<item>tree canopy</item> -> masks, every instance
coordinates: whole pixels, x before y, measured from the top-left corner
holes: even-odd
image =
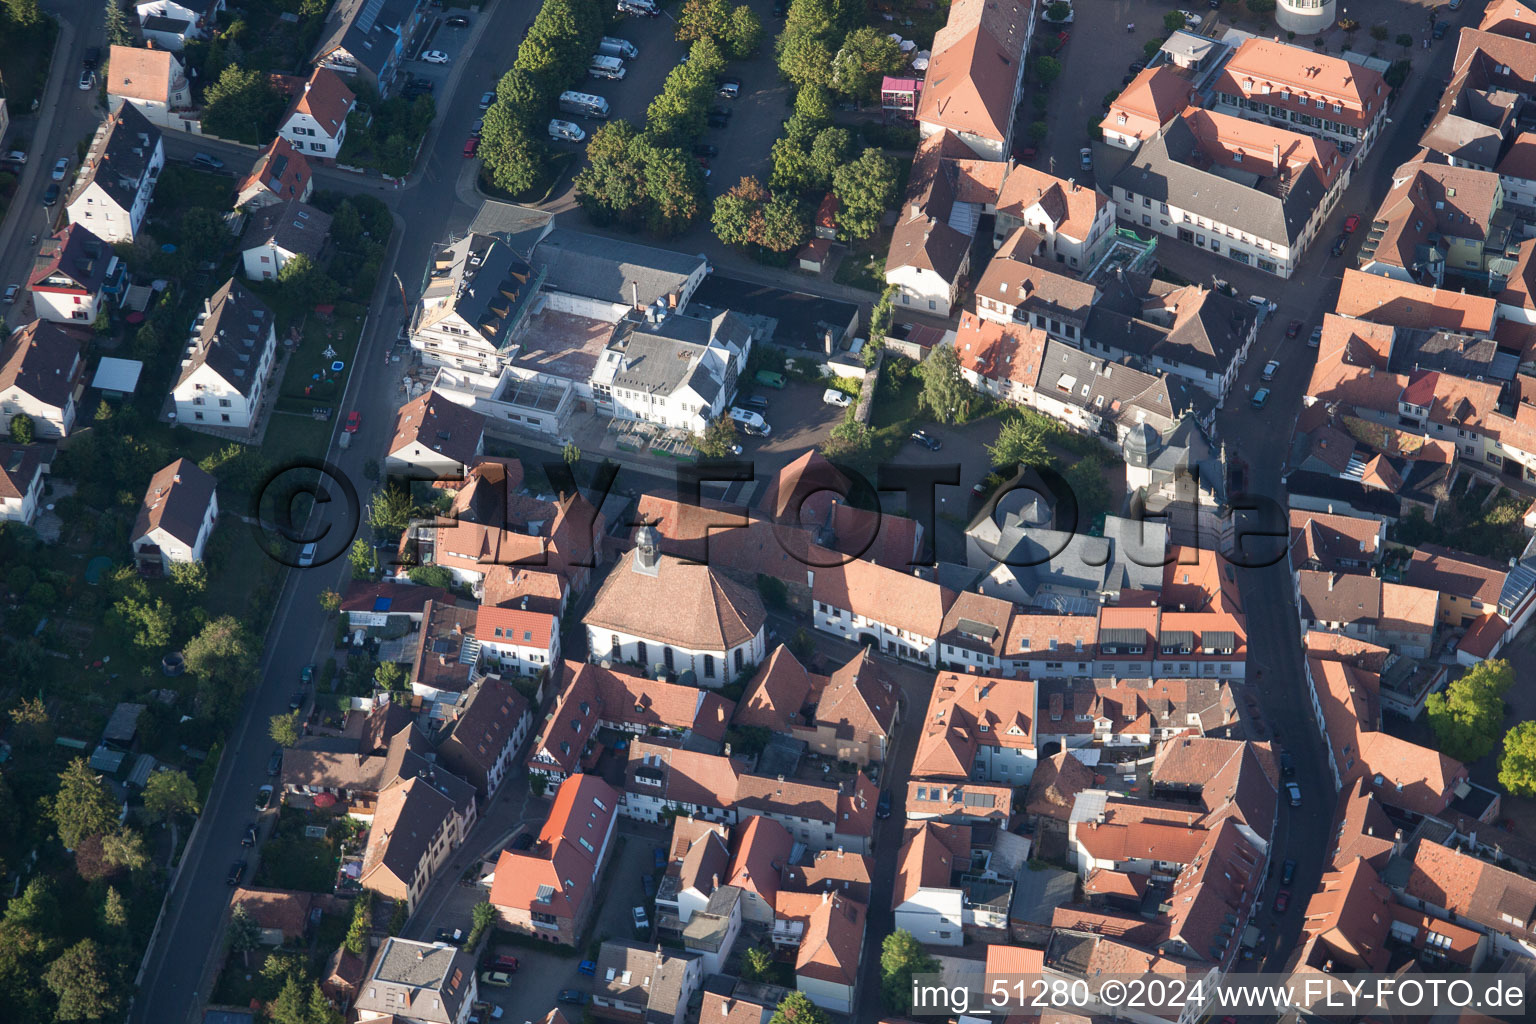
[[[196,814],[198,807],[198,794],[196,784],[183,772],[176,770],[154,772],[150,775],[143,792],[143,800],[146,810],[155,818],[166,819],[178,814]]]
[[[933,972],[939,969],[938,961],[925,953],[912,934],[904,929],[896,929],[883,939],[880,959],[882,992],[889,1007],[895,1012],[904,1014],[911,1011],[912,975]]]
[[[223,68],[218,79],[204,92],[203,128],[210,134],[254,145],[266,145],[271,139],[288,101],[275,89],[266,73],[257,69],[246,70],[232,63]]]
[[[295,711],[274,715],[269,720],[269,736],[282,747],[294,747],[300,738],[299,711]]]
[[[1465,762],[1473,762],[1490,753],[1498,743],[1505,709],[1502,695],[1513,685],[1514,675],[1510,662],[1501,659],[1478,663],[1451,683],[1443,693],[1433,694],[1426,700],[1426,713],[1442,753]]]
[[[918,403],[942,423],[953,423],[957,421],[971,394],[971,389],[961,375],[958,359],[953,347],[948,345],[935,345],[918,368],[923,384]]]
[[[873,148],[866,148],[856,161],[838,166],[833,176],[833,191],[839,201],[838,220],[839,235],[846,239],[856,240],[867,238],[874,234],[886,212],[895,204],[899,170],[895,161]]]
[[[1528,797],[1536,794],[1536,721],[1524,721],[1519,723],[1506,734],[1498,774],[1499,781],[1511,794]]]
[[[97,1020],[117,1013],[122,1004],[122,989],[113,977],[113,972],[93,939],[84,938],[63,952],[48,968],[42,979],[58,1000],[57,1019],[61,1021],[86,1021]]]
[[[830,1018],[803,993],[798,991],[791,991],[778,1005],[770,1019],[768,1024],[830,1024]]]
[[[994,466],[1005,467],[1016,465],[1033,467],[1047,464],[1051,459],[1043,432],[1037,424],[1022,416],[1013,416],[1003,422],[997,441],[987,446]]]
[[[878,86],[882,76],[893,73],[903,68],[907,60],[898,43],[879,27],[864,25],[850,31],[833,59],[829,85],[839,93],[857,99],[869,98]]]
[[[48,803],[48,816],[54,822],[60,840],[66,848],[73,849],[87,836],[99,836],[104,834],[116,823],[117,809],[95,771],[81,758],[74,758],[59,776],[60,784],[59,790]]]

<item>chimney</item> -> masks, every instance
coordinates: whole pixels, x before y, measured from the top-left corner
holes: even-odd
[[[637,282],[632,281],[632,304],[634,308],[639,309],[641,305],[638,295],[638,287]]]
[[[1278,140],[1273,147],[1272,158],[1274,171],[1277,175],[1281,170],[1280,154],[1280,146]]]
[[[1335,578],[1333,573],[1330,572],[1328,578],[1328,591],[1332,592],[1334,588],[1334,582]]]
[[[833,355],[835,344],[834,332],[829,328],[824,331],[824,339],[823,337],[825,355],[829,357]]]
[[[1393,851],[1394,855],[1400,855],[1404,852],[1406,845],[1403,832],[1400,828],[1395,830],[1393,845]]]
[[[719,888],[719,878],[718,873],[713,873],[711,877],[711,889],[712,891]]]

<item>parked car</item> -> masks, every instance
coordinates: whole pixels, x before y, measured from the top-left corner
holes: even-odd
[[[88,48],[85,52],[82,65],[85,69],[94,71],[99,68],[101,48],[92,46]]]
[[[1319,348],[1323,329],[1321,323],[1313,328],[1308,341],[1308,347],[1313,348]]]
[[[3,299],[3,304],[8,305],[13,304],[19,291],[20,286],[16,284],[12,284],[5,287]]]
[[[419,59],[424,62],[432,64],[449,64],[450,58],[446,52],[440,50],[428,50],[421,53]]]
[[[1287,885],[1291,884],[1294,879],[1297,866],[1295,859],[1288,858],[1283,862],[1281,880],[1282,884]]]
[[[717,106],[709,109],[709,116],[714,117],[728,119],[732,116],[733,111],[729,108]]]
[[[558,1002],[565,1004],[581,1006],[586,1004],[589,999],[588,994],[577,989],[564,989],[559,992],[558,998]]]
[[[1179,10],[1179,12],[1185,19],[1186,26],[1192,28],[1198,27],[1202,22],[1202,17],[1199,15],[1187,10]]]
[[[1352,214],[1346,218],[1346,220],[1343,225],[1343,229],[1345,233],[1352,233],[1357,230],[1360,223],[1360,216]]]
[[[1286,889],[1281,889],[1276,894],[1272,905],[1273,913],[1277,916],[1282,914],[1288,909],[1290,898],[1290,892]]]
[[[297,560],[299,567],[308,567],[313,565],[317,552],[317,542],[308,542],[301,549]]]
[[[19,149],[14,149],[6,152],[3,158],[4,162],[19,165],[23,165],[27,162],[28,156],[26,151]]]
[[[890,817],[892,810],[892,799],[889,790],[882,790],[877,803],[876,813],[876,817],[883,820]]]
[[[646,912],[644,908],[640,906],[636,906],[632,908],[632,917],[634,928],[638,931],[648,931],[650,926]]]
[[[707,118],[707,125],[711,128],[724,128],[729,126],[729,120],[727,116],[718,116],[714,113],[710,113]]]
[[[349,414],[344,428],[347,433],[356,433],[360,429],[361,421],[361,412],[357,410],[353,410]]]
[[[234,887],[239,885],[247,866],[247,862],[242,859],[233,863],[228,874],[227,882],[230,887]]]
[[[909,440],[919,444],[932,451],[937,451],[942,449],[942,442],[936,438],[926,433],[926,431],[920,429],[912,432],[909,436]]]
[[[717,146],[710,144],[698,144],[693,147],[692,152],[696,157],[711,158],[718,156],[719,150]],[[760,371],[757,375],[761,384],[761,378],[766,371]],[[775,374],[773,375],[782,377],[782,375]]]
[[[311,664],[304,667],[301,671],[300,680],[302,686],[307,686],[312,683],[315,666]]]
[[[1093,163],[1092,151],[1090,147],[1084,147],[1079,150],[1080,158],[1080,165],[1081,169],[1086,171],[1092,169]]]
[[[479,109],[486,110],[495,101],[496,95],[494,91],[486,91],[480,96],[479,103]]]
[[[67,175],[70,165],[70,161],[68,157],[61,157],[55,163],[52,169],[50,176],[53,181],[58,182],[63,181]]]
[[[1336,238],[1330,250],[1331,256],[1336,257],[1341,256],[1344,252],[1348,244],[1349,236],[1347,233],[1340,233]]]
[[[497,987],[510,987],[511,983],[510,975],[504,972],[494,971],[483,971],[480,976],[480,980],[482,984]]]
[[[255,804],[256,811],[264,811],[268,809],[271,804],[273,796],[273,786],[269,784],[259,787],[258,794]]]
[[[60,193],[60,188],[58,184],[54,183],[48,185],[43,194],[42,199],[42,205],[49,207],[53,206],[58,200]]]
[[[79,88],[83,91],[91,89],[95,83],[95,74],[93,70],[86,69],[81,72],[78,83]]]
[[[741,83],[740,79],[732,77],[728,77],[719,80],[717,87],[717,95],[727,99],[736,99],[740,95]]]
[[[643,890],[647,899],[654,899],[656,892],[656,884],[653,875],[644,873],[641,877]]]
[[[589,976],[594,976],[597,968],[596,962],[591,960],[583,960],[578,965],[578,973]]]
[[[1261,375],[1262,380],[1269,381],[1273,380],[1280,366],[1279,360],[1269,360],[1263,368]]]
[[[1259,388],[1252,396],[1251,403],[1254,408],[1263,408],[1267,401],[1270,395],[1270,390],[1267,388]]]
[[[210,154],[200,152],[195,154],[191,159],[191,163],[196,166],[209,170],[216,171],[221,170],[224,166],[224,162]]]
[[[1441,39],[1446,35],[1449,26],[1448,22],[1442,21],[1437,21],[1432,30],[1432,37],[1437,40]]]
[[[242,846],[254,847],[257,842],[257,825],[254,821],[247,825],[242,838]]]
[[[655,870],[659,870],[665,867],[667,863],[667,852],[665,847],[659,846],[653,847],[653,866]]]
[[[1285,333],[1285,338],[1292,339],[1298,336],[1304,326],[1303,320],[1298,319],[1292,319],[1288,324]]]
[[[303,691],[296,691],[290,695],[289,704],[290,710],[297,710],[303,705],[304,699],[304,695]]]
[[[463,147],[463,154],[465,158],[473,158],[476,154],[480,139],[474,136],[470,136],[466,141]]]
[[[1283,777],[1289,778],[1295,776],[1295,769],[1293,757],[1288,751],[1281,751],[1280,756],[1280,763]]]
[[[741,402],[743,408],[763,414],[769,409],[769,403],[766,397],[759,395],[754,395]]]
[[[270,777],[280,775],[283,758],[283,749],[280,747],[276,747],[270,756],[267,768],[267,773]]]
[[[467,17],[459,15],[455,15],[445,19],[444,25],[451,28],[463,28],[468,27],[469,21]]]
[[[456,946],[461,944],[465,936],[463,931],[459,929],[440,928],[436,931],[434,941]]]
[[[846,408],[852,404],[852,400],[850,396],[843,392],[836,389],[828,389],[824,390],[823,399],[823,403],[841,408]]]
[[[483,136],[484,118],[476,120],[471,126],[470,133],[473,137],[479,138]]]
[[[488,960],[485,965],[489,969],[505,971],[511,973],[515,973],[519,970],[520,964],[518,957],[506,955],[496,955]]]
[[[582,142],[586,137],[586,133],[580,126],[572,122],[558,119],[552,119],[547,126],[550,138],[555,141],[563,141]]]
[[[754,379],[758,385],[780,390],[784,389],[787,385],[787,378],[781,373],[763,370],[756,373]],[[709,147],[712,151],[715,147]]]
[[[1300,788],[1295,782],[1285,784],[1289,802],[1291,807],[1297,807],[1301,805],[1302,799]]]

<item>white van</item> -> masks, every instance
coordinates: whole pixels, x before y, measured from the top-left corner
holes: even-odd
[[[638,58],[639,50],[630,42],[621,38],[611,37],[603,37],[600,42],[599,52],[605,55],[630,60]]]
[[[581,142],[587,137],[585,131],[577,125],[571,122],[552,118],[548,125],[548,134],[552,141],[564,141]]]
[[[747,432],[757,434],[765,437],[771,435],[771,428],[766,422],[761,415],[755,412],[737,407],[730,407],[729,414],[732,419],[743,427]]]
[[[622,59],[615,57],[598,54],[594,54],[589,61],[588,74],[594,77],[622,80],[627,73]]]
[[[652,0],[618,0],[617,9],[619,13],[646,16],[655,16],[659,14],[659,9]]]
[[[608,118],[610,108],[606,99],[597,95],[571,90],[561,94],[558,101],[559,109],[565,113],[596,118]]]

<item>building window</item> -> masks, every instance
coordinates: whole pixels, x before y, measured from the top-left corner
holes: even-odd
[[[743,669],[744,665],[743,648],[739,647],[734,651],[734,662],[735,670],[739,672]]]
[[[621,656],[622,650],[620,638],[616,633],[611,636],[610,650],[611,654],[617,661]]]
[[[674,670],[674,654],[673,649],[669,646],[664,646],[662,651],[664,664],[669,671]]]
[[[637,658],[642,667],[646,665],[648,655],[646,643],[643,640],[636,643]]]
[[[703,655],[704,671],[705,678],[713,678],[715,675],[715,660],[712,654],[707,654]]]

